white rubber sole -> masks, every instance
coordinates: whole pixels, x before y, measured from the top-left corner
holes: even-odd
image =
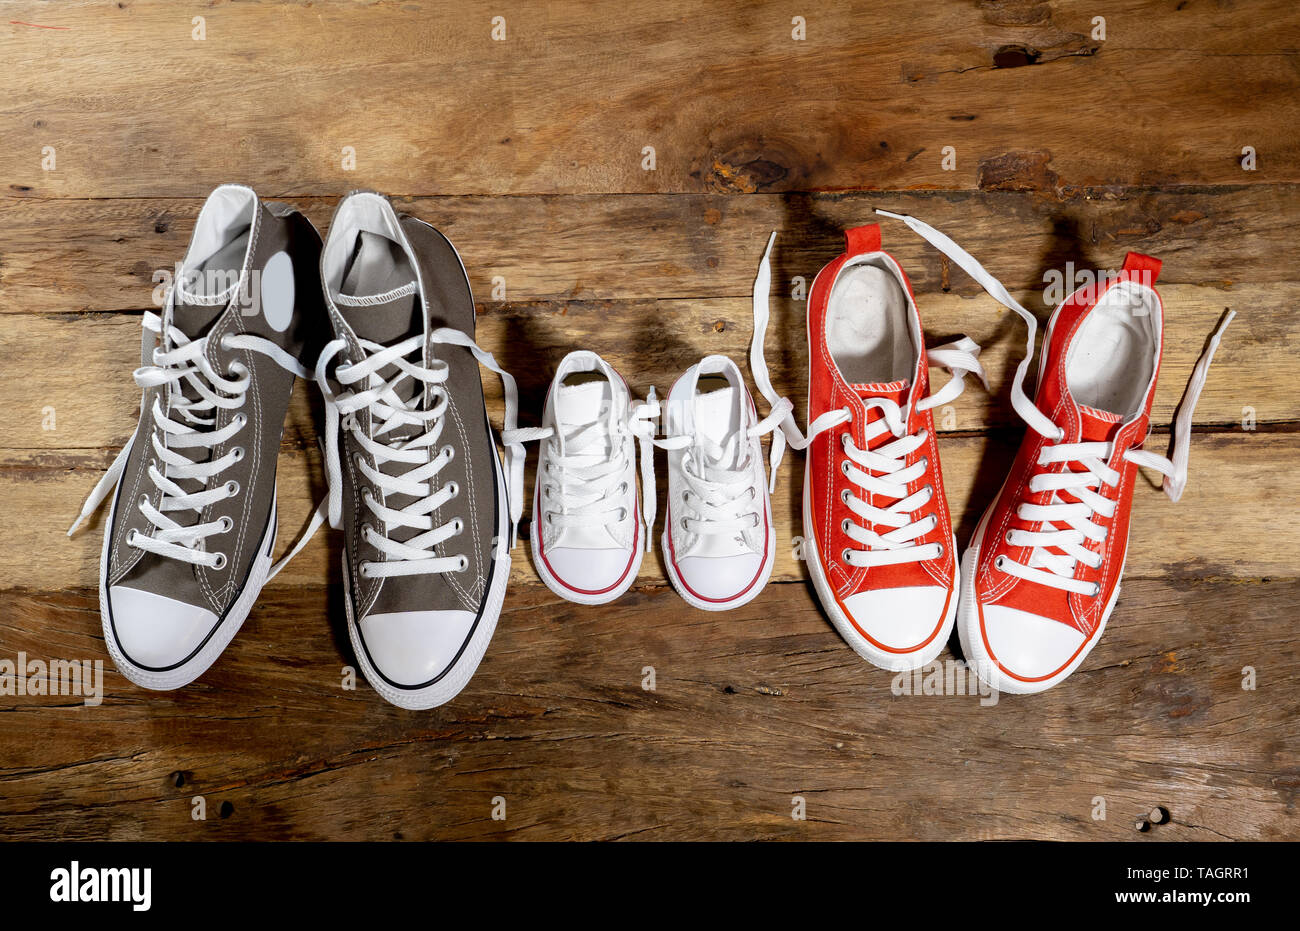
[[[198,652],[182,665],[165,671],[156,671],[142,668],[131,662],[118,645],[109,620],[107,573],[109,548],[114,522],[116,501],[111,510],[102,545],[100,573],[100,603],[103,632],[108,651],[117,669],[131,682],[143,688],[162,691],[178,689],[194,681],[212,665],[229,644],[248,616],[264,585],[273,562],[272,556],[278,523],[278,509],[277,496],[273,495],[271,515],[245,586],[216,629]]]
[[[959,602],[958,637],[968,666],[974,670],[982,682],[999,691],[1010,694],[1033,694],[1048,690],[1072,674],[1087,657],[1100,640],[1119,596],[1121,585],[1117,585],[1103,613],[1101,623],[1091,638],[1068,666],[1052,677],[1034,682],[1026,682],[1005,674],[987,650],[979,627],[978,612],[974,594],[975,572],[986,524],[993,505],[982,516],[969,546],[962,557],[962,572],[964,577]],[[1002,494],[1000,490],[994,504]],[[1120,574],[1122,579],[1123,565]]]
[[[955,558],[953,572],[953,591],[940,631],[923,648],[907,653],[888,652],[877,647],[860,634],[840,608],[821,566],[814,536],[811,532],[812,523],[810,511],[810,474],[805,467],[803,498],[804,556],[815,590],[830,621],[853,650],[873,665],[891,672],[906,671],[924,666],[934,660],[948,643],[957,615],[959,585],[961,573]],[[955,539],[952,544],[956,552]]]
[[[775,551],[775,535],[773,523],[769,513],[766,549],[767,556],[756,579],[746,592],[736,597],[725,601],[705,601],[691,594],[680,577],[670,554],[669,533],[667,527],[660,538],[661,552],[669,581],[680,597],[691,606],[700,610],[718,612],[731,610],[747,604],[763,591],[770,579],[774,567]]]
[[[408,710],[428,710],[449,702],[465,688],[478,668],[494,633],[503,605],[511,571],[509,509],[502,469],[493,441],[493,461],[498,493],[499,506],[496,553],[492,580],[480,618],[473,634],[457,660],[437,682],[420,689],[406,689],[393,686],[382,677],[371,663],[362,644],[354,614],[350,588],[346,547],[342,557],[345,605],[349,636],[359,665],[366,680],[387,702]]]

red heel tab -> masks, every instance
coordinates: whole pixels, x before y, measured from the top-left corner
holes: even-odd
[[[881,251],[881,234],[879,224],[874,223],[845,230],[846,254],[851,256],[877,252]]]
[[[1123,271],[1129,279],[1149,287],[1153,287],[1160,273],[1162,266],[1161,260],[1151,256],[1135,252],[1128,252],[1123,265]]]

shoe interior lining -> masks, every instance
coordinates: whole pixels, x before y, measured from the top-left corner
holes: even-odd
[[[256,196],[252,190],[239,185],[222,185],[211,194],[202,208],[183,263],[182,293],[192,298],[217,297],[238,283],[245,263],[257,202]]]
[[[872,256],[864,259],[840,271],[832,287],[826,317],[826,341],[829,352],[847,382],[851,384],[889,383],[914,378],[917,351],[910,325],[909,298],[903,284],[883,258]]]
[[[1108,289],[1098,303],[1088,314],[1071,341],[1066,361],[1065,374],[1068,388],[1076,403],[1129,418],[1136,416],[1144,407],[1148,388],[1154,375],[1158,350],[1160,305],[1152,289],[1132,284],[1119,284]]]

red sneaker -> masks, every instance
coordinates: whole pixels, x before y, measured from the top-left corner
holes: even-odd
[[[894,258],[882,250],[879,225],[871,224],[846,231],[846,251],[817,274],[808,299],[809,381],[809,433],[805,440],[788,415],[781,425],[793,446],[808,449],[803,496],[804,554],[815,589],[831,621],[854,650],[875,665],[892,670],[917,668],[931,661],[945,646],[956,616],[959,573],[952,528],[945,497],[931,409],[958,396],[967,372],[984,379],[976,344],[968,338],[925,352],[918,312],[908,278]],[[756,384],[774,407],[781,402],[770,384],[762,349],[767,324],[771,239],[754,287],[755,339],[750,358]],[[955,376],[937,395],[929,394],[928,365],[946,366]]]
[[[1029,322],[1028,348],[1013,381],[1012,401],[1030,427],[1001,491],[983,516],[963,558],[959,635],[966,658],[985,682],[1007,693],[1042,692],[1070,676],[1097,643],[1118,597],[1127,548],[1132,500],[1139,466],[1151,467],[1165,475],[1164,488],[1174,501],[1181,495],[1187,476],[1187,449],[1194,408],[1222,333],[1234,314],[1227,314],[1209,342],[1190,379],[1175,427],[1173,462],[1141,448],[1147,436],[1161,355],[1164,317],[1161,299],[1153,286],[1162,265],[1156,258],[1129,252],[1118,277],[1076,291],[1052,314],[1043,343],[1035,401],[1030,402],[1022,387],[1034,341],[1034,320],[980,264],[941,234],[911,218],[901,218],[960,265],[997,298]]]

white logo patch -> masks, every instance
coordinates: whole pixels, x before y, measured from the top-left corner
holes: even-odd
[[[277,332],[284,332],[290,324],[293,312],[295,292],[295,282],[292,262],[287,253],[282,251],[273,255],[268,261],[261,275],[260,292],[262,310],[268,324]]]

